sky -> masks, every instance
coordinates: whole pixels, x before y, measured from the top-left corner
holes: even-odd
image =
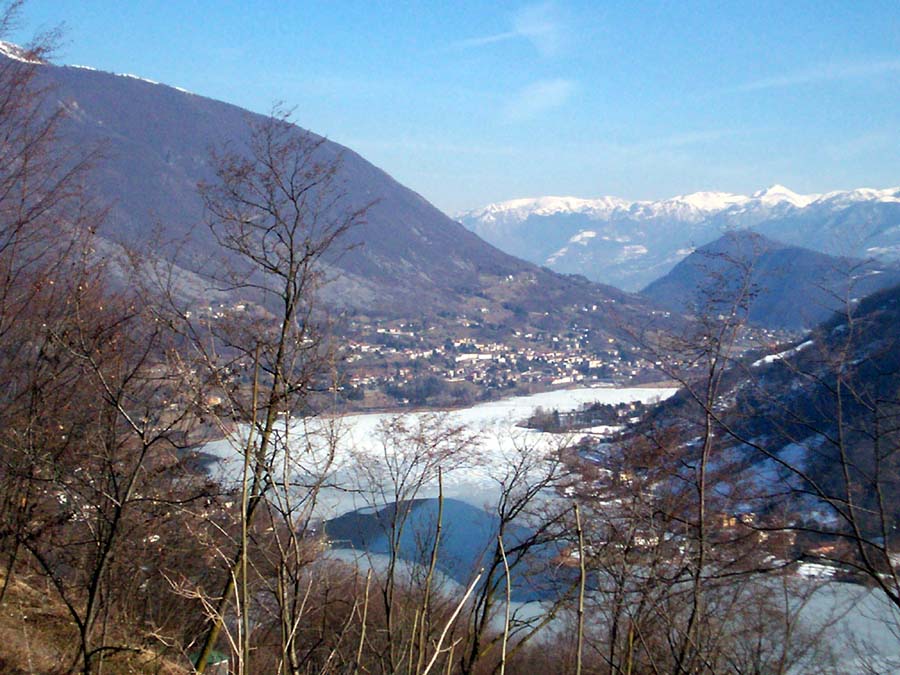
[[[655,199],[704,190],[750,193],[777,182],[803,193],[862,187],[900,186],[900,5],[897,1],[618,2],[553,0],[537,3],[253,0],[28,0],[20,26],[7,38],[20,43],[35,31],[63,24],[64,38],[55,62],[143,76],[263,113],[279,102],[295,108],[296,123],[350,147],[451,215],[506,199],[546,195]]]

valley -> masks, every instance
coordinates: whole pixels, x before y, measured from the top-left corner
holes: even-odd
[[[704,12],[688,40],[668,41],[683,9],[659,8],[663,22],[638,12],[657,32],[623,30],[640,72],[579,37],[634,11],[557,2],[504,8],[325,6],[263,11],[254,6],[158,7],[104,4],[68,9],[82,21],[98,21],[111,49],[92,52],[101,66],[63,65],[61,28],[22,34],[24,19],[47,6],[15,0],[0,4],[0,474],[0,672],[16,675],[301,675],[589,675],[835,675],[900,671],[900,188],[833,189],[838,183],[894,185],[893,62],[835,63],[811,71],[785,38],[755,26],[752,63],[724,58],[741,39],[702,33],[732,9]],[[866,105],[877,133],[822,143],[832,111],[849,129]],[[678,63],[709,63],[744,84],[678,75]],[[300,93],[301,106],[247,104],[261,90]],[[827,105],[787,123],[816,87],[833,89]],[[778,77],[762,73],[792,53],[798,70]],[[647,197],[512,197],[569,192]],[[117,37],[126,23],[135,44],[123,52]],[[163,82],[193,76],[192,91]],[[834,44],[813,19],[802,26]]]

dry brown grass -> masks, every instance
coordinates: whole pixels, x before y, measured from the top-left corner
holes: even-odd
[[[64,609],[52,600],[48,589],[42,588],[37,580],[33,586],[25,579],[13,578],[0,609],[0,671],[9,675],[37,673],[47,674],[67,672],[74,656],[74,647],[77,643],[77,633]]]
[[[73,671],[80,672],[80,663],[75,663],[78,642],[77,631],[64,606],[57,600],[41,578],[17,577],[12,580],[0,608],[0,672],[4,675],[63,675]],[[184,675],[190,671],[188,664],[180,665],[146,650],[117,654],[104,661],[104,675]],[[5,581],[0,573],[0,585]]]

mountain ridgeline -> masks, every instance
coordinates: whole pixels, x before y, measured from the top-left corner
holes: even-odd
[[[749,196],[718,192],[701,192],[659,201],[629,201],[613,197],[582,199],[570,197],[546,197],[502,202],[458,215],[462,223],[500,249],[561,272],[581,274],[592,280],[636,291],[669,272],[686,255],[731,230],[749,229],[791,245],[803,247],[838,256],[900,260],[900,187],[881,190],[863,189],[802,196],[778,184]]]
[[[841,298],[859,297],[898,280],[890,261],[900,256],[900,190],[860,190],[822,195],[798,195],[778,185],[748,197],[723,193],[699,193],[657,202],[630,202],[610,197],[594,200],[547,198],[500,203],[462,215],[463,226],[351,150],[314,135],[322,163],[340,162],[338,181],[346,208],[368,207],[364,225],[353,230],[330,259],[333,282],[325,290],[330,304],[340,310],[385,316],[489,316],[497,324],[519,324],[530,314],[547,325],[567,323],[578,307],[614,307],[616,316],[593,312],[589,324],[604,334],[618,335],[623,324],[657,313],[656,308],[688,313],[696,303],[701,271],[709,266],[697,257],[744,255],[757,248],[753,282],[759,290],[751,317],[756,324],[776,328],[809,328],[827,316]],[[215,243],[204,223],[204,207],[197,185],[214,179],[213,150],[246,148],[251,127],[265,118],[237,107],[133,76],[45,64],[39,67],[41,82],[53,92],[49,105],[65,109],[60,131],[63,142],[79,148],[101,148],[102,157],[92,175],[94,193],[111,208],[99,232],[104,239],[142,248],[149,243],[175,262],[183,291],[199,300],[219,297],[207,279]],[[729,235],[691,255],[694,248],[740,227],[775,236],[782,244],[741,234]],[[640,297],[602,284],[613,284],[633,291],[648,286]],[[879,263],[861,263],[874,257]]]
[[[715,241],[696,250],[679,263],[665,276],[651,283],[641,292],[655,302],[675,312],[691,314],[724,309],[715,307],[717,296],[719,304],[739,302],[747,305],[749,322],[767,328],[795,330],[808,329],[829,318],[832,313],[844,311],[858,298],[900,283],[900,268],[896,263],[832,256],[801,247],[784,244],[748,230],[727,233]]]
[[[104,154],[95,176],[97,193],[112,204],[112,211],[102,233],[134,245],[159,224],[167,240],[187,239],[190,255],[185,264],[197,266],[213,244],[203,225],[203,204],[197,189],[199,181],[213,181],[212,150],[241,150],[247,143],[251,124],[261,123],[263,117],[228,104],[141,79],[75,67],[47,66],[40,72],[68,113],[60,130],[64,141],[87,147],[98,144]],[[414,288],[416,297],[445,300],[454,293],[479,285],[479,274],[500,277],[528,270],[524,264],[486,245],[424,200],[346,147],[327,141],[318,149],[322,163],[341,161],[339,184],[351,209],[370,204],[364,227],[350,234],[347,251],[337,263],[354,292],[342,296],[363,306],[390,305],[408,299]]]
[[[217,296],[205,278],[216,243],[204,223],[204,209],[197,185],[214,179],[212,150],[241,150],[247,144],[251,127],[265,118],[235,106],[133,76],[113,74],[82,67],[41,64],[38,81],[53,93],[49,104],[66,110],[60,128],[60,141],[79,148],[100,147],[102,156],[92,177],[94,194],[111,208],[99,231],[103,238],[141,248],[152,242],[155,250],[175,259],[183,290],[200,300]],[[617,319],[596,315],[591,319],[594,329],[615,333],[622,316],[647,314],[647,300],[583,279],[563,276],[518,259],[490,245],[348,148],[324,139],[318,151],[324,163],[339,161],[338,182],[348,208],[368,207],[363,225],[353,230],[329,261],[335,281],[326,288],[326,299],[338,309],[370,315],[434,317],[438,314],[488,316],[498,323],[518,322],[530,312],[553,318],[563,308],[617,305]]]

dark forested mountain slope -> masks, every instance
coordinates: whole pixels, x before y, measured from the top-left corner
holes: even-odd
[[[746,285],[750,321],[756,325],[776,329],[803,329],[812,327],[844,308],[847,302],[900,282],[900,271],[895,264],[832,256],[805,248],[781,243],[747,230],[728,233],[711,243],[698,249],[673,268],[671,272],[647,286],[642,293],[662,306],[677,312],[690,313],[703,309],[704,301],[715,295],[720,295],[725,303],[729,292],[740,292],[740,287]]]
[[[605,313],[595,314],[588,322],[614,332],[623,315],[647,315],[647,301],[608,287],[553,273],[500,252],[351,150],[326,140],[319,151],[323,160],[341,159],[338,181],[347,196],[346,205],[357,207],[370,203],[365,224],[356,229],[344,243],[354,245],[332,260],[337,279],[330,289],[330,299],[342,308],[376,314],[428,316],[442,312],[457,315],[475,311],[501,322],[529,311],[548,312],[551,317],[564,307],[617,305],[617,319],[607,319]],[[179,266],[202,274],[215,245],[203,222],[203,205],[197,191],[198,182],[212,179],[211,148],[240,149],[248,140],[249,124],[264,119],[238,107],[131,76],[117,75],[80,67],[61,67],[47,64],[40,67],[40,78],[52,91],[51,105],[64,107],[67,115],[61,126],[61,141],[85,148],[100,146],[103,156],[92,179],[94,192],[112,208],[100,232],[110,239],[141,247],[154,235],[161,251],[179,253]],[[203,295],[203,282],[194,277],[194,292]]]
[[[699,457],[707,411],[711,413],[709,465],[711,473],[721,468],[728,474],[710,481],[730,481],[729,487],[716,488],[717,498],[729,502],[721,508],[752,510],[787,509],[788,517],[799,523],[812,518],[816,527],[842,531],[857,519],[856,525],[875,541],[881,525],[892,529],[900,516],[900,299],[900,285],[870,295],[815,328],[799,342],[775,348],[772,353],[758,352],[732,362],[714,382],[701,376],[658,407],[634,431],[659,437],[667,429],[680,457]],[[681,468],[698,466],[692,460],[680,463]],[[859,511],[846,510],[851,501]]]
[[[64,140],[86,147],[99,143],[104,155],[95,177],[99,194],[113,205],[104,233],[133,244],[160,225],[167,239],[179,239],[190,233],[189,251],[196,262],[213,246],[203,226],[203,207],[197,188],[198,182],[212,179],[211,149],[241,148],[248,138],[249,124],[263,119],[237,107],[136,78],[79,68],[44,66],[42,75],[55,89],[55,98],[70,112],[61,129]],[[348,204],[357,207],[371,203],[364,226],[347,243],[365,243],[341,257],[340,268],[361,284],[360,295],[368,307],[377,291],[376,301],[388,303],[410,296],[414,289],[417,297],[445,298],[459,288],[477,285],[480,272],[499,277],[523,271],[526,265],[490,247],[421,198],[348,149],[328,141],[319,149],[323,162],[341,158],[340,184],[348,196]]]

